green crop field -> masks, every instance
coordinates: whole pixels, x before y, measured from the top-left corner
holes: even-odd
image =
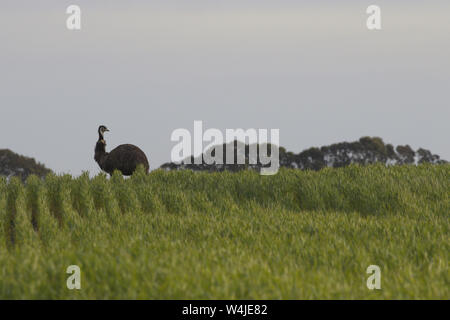
[[[0,299],[317,299],[384,299],[429,298],[450,299],[449,257],[450,165],[386,166],[378,165],[362,167],[356,166],[318,171],[282,170],[275,176],[261,176],[254,172],[222,173],[165,172],[158,170],[146,175],[141,171],[127,180],[116,174],[110,179],[103,174],[90,179],[87,173],[79,177],[49,175],[44,181],[32,176],[24,183],[17,179],[0,179]],[[366,285],[368,265],[378,265],[381,270],[381,290],[369,290]],[[66,268],[75,264],[81,269],[81,289],[68,290]]]

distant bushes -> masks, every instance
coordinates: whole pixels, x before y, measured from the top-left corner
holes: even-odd
[[[437,155],[433,154],[429,151],[421,148],[415,151],[408,145],[395,147],[391,144],[385,144],[381,138],[377,137],[362,137],[358,141],[350,142],[343,142],[321,147],[322,148],[313,147],[296,154],[287,150],[283,147],[279,147],[279,163],[281,167],[308,170],[320,170],[327,167],[339,168],[355,164],[365,165],[379,163],[387,165],[418,164],[424,163],[439,164],[447,163]],[[223,164],[214,164],[210,165],[197,161],[200,163],[195,165],[193,156],[190,160],[180,164],[174,163],[167,163],[162,165],[161,168],[167,170],[172,170],[189,169],[195,171],[238,171],[251,168],[259,170],[262,166],[258,159],[258,164],[250,164],[249,157],[250,145],[245,145],[239,141],[234,141],[229,143],[233,145],[234,155],[236,155],[239,149],[244,150],[245,154],[245,164],[226,164],[226,158],[227,144],[223,144]]]
[[[28,176],[33,174],[42,177],[52,172],[43,165],[35,161],[35,159],[23,156],[15,153],[8,149],[0,149],[0,176],[2,175],[8,177],[16,176],[20,178],[24,181]]]

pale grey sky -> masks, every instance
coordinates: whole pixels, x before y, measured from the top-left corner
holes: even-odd
[[[172,130],[178,128],[193,129],[193,120],[203,120],[205,128],[280,128],[280,144],[295,153],[309,147],[354,140],[366,135],[382,137],[387,142],[426,148],[450,161],[449,135],[450,103],[450,42],[449,1],[286,1],[233,1],[192,0],[152,1],[40,1],[2,0],[0,7],[0,146],[37,159],[55,171],[77,174],[84,170],[97,173],[99,169],[93,158],[97,126],[104,123],[112,131],[107,137],[108,149],[122,143],[135,143],[148,154],[153,169],[170,160]],[[383,30],[372,32],[365,29],[366,9],[371,3],[381,6]],[[82,31],[66,30],[66,6],[78,4],[82,11]]]

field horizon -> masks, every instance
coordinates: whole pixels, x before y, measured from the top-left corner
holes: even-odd
[[[44,180],[32,175],[23,183],[18,177],[0,180],[0,299],[450,299],[450,279],[448,269],[449,254],[450,164],[385,166],[378,164],[365,166],[353,165],[342,168],[326,168],[319,171],[305,171],[281,168],[277,175],[262,176],[252,171],[207,173],[203,172],[154,170],[147,175],[141,170],[126,180],[117,172],[109,179],[104,173],[91,178],[87,172],[76,178],[69,175],[47,175]],[[366,285],[369,265],[378,265],[381,270],[381,290],[369,290]],[[81,290],[69,290],[66,285],[69,265],[78,265],[81,271]]]

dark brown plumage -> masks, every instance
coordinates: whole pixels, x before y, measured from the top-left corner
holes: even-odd
[[[115,170],[119,170],[123,175],[127,176],[132,175],[138,166],[139,165],[143,165],[148,174],[149,166],[148,160],[144,152],[136,146],[129,144],[120,145],[108,153],[106,150],[106,143],[102,134],[106,131],[110,131],[104,126],[100,126],[98,130],[99,138],[96,144],[94,158],[102,170],[112,175]]]

